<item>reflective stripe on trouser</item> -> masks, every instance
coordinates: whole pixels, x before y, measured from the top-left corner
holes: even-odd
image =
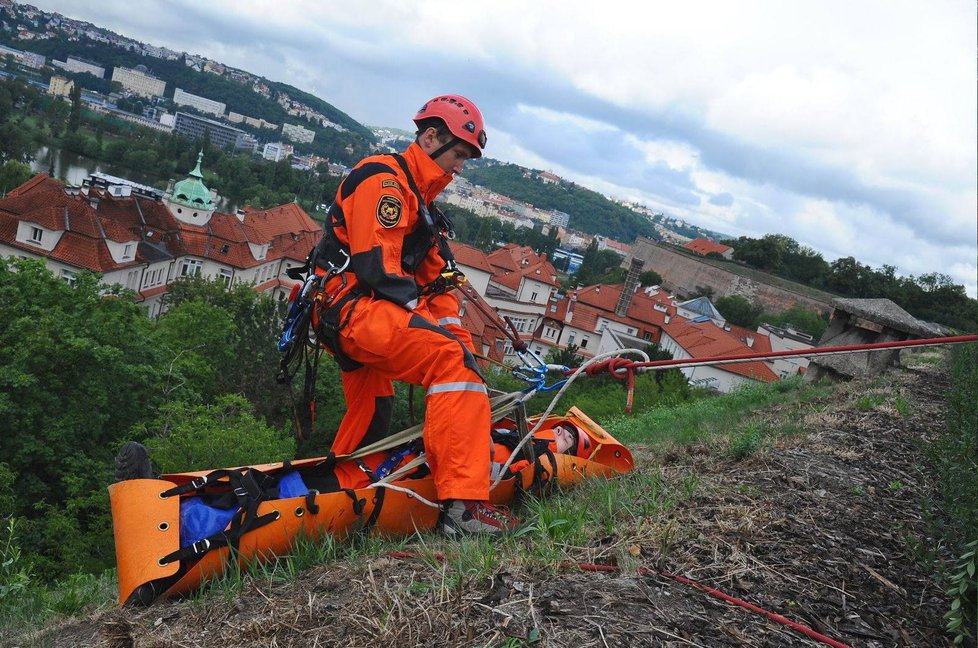
[[[474,360],[459,340],[429,320],[389,302],[364,298],[359,301],[348,323],[339,336],[343,351],[364,366],[350,374],[366,373],[357,379],[360,392],[364,396],[387,381],[399,380],[423,386],[426,391],[426,414],[424,428],[424,444],[439,499],[487,500],[489,495],[489,404],[485,386],[475,367]],[[349,425],[341,426],[333,445],[334,453],[357,447],[364,434],[365,427],[354,429],[354,416],[361,424],[373,416],[353,415]],[[348,401],[348,410],[370,406],[369,396],[358,401]],[[352,389],[347,396],[354,396]]]
[[[462,326],[461,318],[459,316],[460,307],[459,302],[454,291],[430,296],[423,302],[431,316],[430,319],[437,322],[439,326],[446,329],[454,335],[472,352],[476,351],[474,347],[470,332]]]

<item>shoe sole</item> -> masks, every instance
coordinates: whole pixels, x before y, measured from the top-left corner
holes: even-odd
[[[154,476],[146,448],[138,442],[130,441],[119,452],[115,459],[116,470],[115,475],[115,481],[123,481],[135,479],[152,479]]]

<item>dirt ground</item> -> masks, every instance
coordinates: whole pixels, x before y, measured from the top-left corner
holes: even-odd
[[[284,584],[247,584],[240,596],[160,602],[146,609],[109,609],[41,631],[20,645],[168,648],[207,646],[354,646],[394,648],[413,646],[664,646],[773,646],[931,647],[951,645],[942,632],[945,603],[933,570],[943,560],[925,540],[939,518],[939,499],[926,472],[926,460],[918,442],[942,430],[947,376],[930,366],[894,371],[880,382],[866,381],[843,384],[826,401],[767,409],[758,415],[759,422],[795,421],[804,432],[780,438],[738,461],[723,447],[699,446],[655,456],[648,448],[635,448],[637,470],[658,470],[672,480],[694,474],[696,486],[689,499],[639,528],[593,539],[592,546],[579,548],[580,562],[608,562],[606,547],[625,543],[632,560],[615,573],[563,569],[554,574],[516,564],[500,564],[491,578],[451,579],[447,568],[381,556],[320,566]],[[838,643],[823,643],[760,612],[747,610],[662,574],[679,574],[823,634]],[[875,391],[891,395],[887,402],[861,409],[856,402]],[[892,395],[898,392],[904,405],[894,408]]]

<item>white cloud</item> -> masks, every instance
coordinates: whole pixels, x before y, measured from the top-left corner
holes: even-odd
[[[954,0],[935,0],[923,8],[914,0],[879,3],[824,2],[801,4],[774,0],[706,1],[693,3],[556,0],[467,3],[445,0],[348,0],[271,2],[267,0],[143,2],[138,12],[122,1],[50,0],[40,4],[149,42],[200,53],[315,93],[365,123],[406,127],[414,108],[434,93],[458,91],[477,101],[487,114],[490,156],[547,169],[617,197],[634,198],[693,223],[737,235],[787,234],[831,257],[852,256],[875,267],[889,262],[905,273],[946,272],[975,295],[975,220],[978,147],[974,5]]]

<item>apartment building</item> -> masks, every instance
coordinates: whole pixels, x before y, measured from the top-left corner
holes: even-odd
[[[223,117],[227,104],[186,92],[180,88],[175,88],[173,100],[176,105],[181,106],[189,106],[201,112],[216,115],[214,116]]]
[[[285,123],[282,127],[282,132],[283,136],[295,142],[302,143],[309,143],[314,142],[315,132],[298,125],[296,125]]]
[[[135,94],[146,97],[162,97],[164,93],[166,82],[138,69],[130,69],[122,67],[115,67],[113,71],[111,80],[120,83],[124,89]]]
[[[150,316],[158,316],[163,308],[162,297],[176,278],[194,274],[225,281],[228,286],[243,283],[281,299],[287,296],[294,282],[285,274],[289,268],[303,264],[307,255],[322,235],[322,228],[294,202],[265,210],[245,208],[232,215],[218,212],[204,183],[198,166],[161,199],[135,190],[131,183],[114,183],[112,177],[103,177],[81,189],[67,187],[42,173],[0,199],[0,255],[42,259],[51,271],[71,283],[80,271],[87,270],[101,274],[105,283],[117,284],[133,291]]]
[[[68,56],[64,63],[63,68],[71,72],[89,73],[100,79],[105,78],[105,67],[91,61],[75,56]]]
[[[242,130],[221,122],[183,112],[176,112],[174,130],[182,136],[194,139],[200,139],[204,137],[205,132],[209,133],[210,142],[219,148],[231,147],[237,150],[245,150],[253,152],[257,149],[258,143],[251,135]]]

